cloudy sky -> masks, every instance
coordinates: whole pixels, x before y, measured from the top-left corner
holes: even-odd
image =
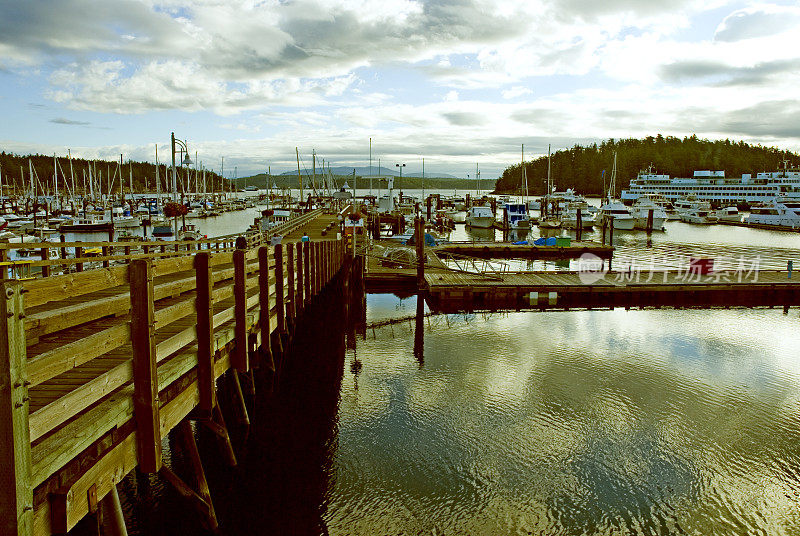
[[[423,156],[427,173],[447,172],[464,177],[480,165],[482,178],[492,178],[518,159],[522,142],[528,156],[546,153],[548,142],[557,148],[606,138],[665,134],[737,139],[800,150],[800,4],[796,1],[757,2],[712,0],[213,0],[191,2],[135,0],[0,0],[0,149],[94,156],[153,160],[156,143],[162,163],[168,154],[171,130],[197,152],[205,166],[217,170],[224,155],[226,176],[236,164],[239,176],[264,170],[281,171],[295,168],[295,146],[309,168],[312,149],[335,166],[368,165],[371,136],[374,165],[406,162],[408,171],[420,171]]]

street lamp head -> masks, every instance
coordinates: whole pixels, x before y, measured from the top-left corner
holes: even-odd
[[[193,163],[188,154],[189,153],[187,153],[181,163],[181,165],[192,165]]]

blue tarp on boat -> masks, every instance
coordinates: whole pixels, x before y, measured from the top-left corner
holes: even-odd
[[[556,237],[552,237],[546,238],[542,237],[533,241],[533,245],[538,246],[555,246],[557,242]]]

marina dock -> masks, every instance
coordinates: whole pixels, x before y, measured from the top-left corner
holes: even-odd
[[[119,506],[115,484],[136,468],[141,474],[158,473],[196,507],[208,529],[215,529],[217,521],[189,421],[208,429],[219,438],[222,460],[233,466],[236,462],[217,393],[217,380],[224,376],[231,386],[240,422],[249,422],[243,392],[255,394],[256,376],[279,372],[285,347],[304,312],[339,274],[346,262],[345,241],[321,237],[338,216],[318,211],[292,224],[281,244],[248,244],[245,238],[224,243],[198,243],[187,249],[164,244],[173,257],[155,258],[161,251],[132,256],[122,265],[46,277],[3,281],[2,317],[0,343],[0,502],[4,534],[27,535],[66,534],[86,515],[96,515],[103,503]],[[175,429],[193,466],[189,482],[162,463],[161,440]],[[298,233],[313,237],[312,241],[296,241]],[[56,261],[74,263],[86,261],[80,257]]]

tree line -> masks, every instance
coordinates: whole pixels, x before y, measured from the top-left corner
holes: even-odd
[[[57,163],[53,156],[36,154],[28,155],[19,155],[2,151],[0,155],[0,178],[4,195],[27,195],[31,188],[31,169],[34,183],[39,194],[54,192],[55,177],[57,172],[59,192],[65,193],[65,183],[71,191],[73,187],[77,193],[90,192],[89,178],[94,177],[94,188],[98,185],[102,194],[115,193],[131,193],[131,183],[134,193],[156,192],[156,165],[148,162],[130,161],[106,161],[108,160],[58,157]],[[181,191],[187,184],[190,191],[194,190],[196,180],[202,190],[202,170],[195,175],[195,169],[180,168],[178,172],[178,190]],[[230,191],[231,187],[230,181],[211,171],[205,171],[206,185],[208,191],[221,191],[224,187],[226,191]],[[162,192],[172,191],[171,169],[165,164],[160,164],[158,168],[159,186]]]
[[[658,135],[639,139],[610,139],[601,143],[559,150],[551,155],[551,179],[558,190],[572,188],[583,194],[602,196],[610,180],[615,152],[617,156],[616,194],[642,171],[652,165],[654,172],[675,177],[692,177],[695,170],[724,170],[727,177],[739,177],[747,172],[753,175],[759,172],[783,170],[784,160],[797,165],[800,161],[800,154],[772,147],[748,144],[742,141],[700,139],[695,135],[682,138]],[[548,163],[547,155],[524,163],[527,176],[528,191],[532,196],[545,194]],[[496,184],[495,191],[499,193],[514,193],[522,191],[522,164],[516,164],[505,169]]]

